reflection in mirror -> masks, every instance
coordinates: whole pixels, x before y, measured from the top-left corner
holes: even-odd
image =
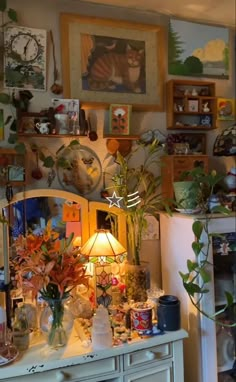
[[[118,220],[117,215],[113,214],[108,211],[97,210],[97,229],[101,229],[110,230],[110,231],[118,240]]]
[[[22,233],[23,235],[27,232],[31,232],[38,234],[48,226],[59,233],[61,238],[69,236],[71,232],[74,232],[74,237],[80,236],[82,245],[89,237],[88,220],[88,202],[85,198],[69,192],[58,190],[43,190],[34,190],[16,194],[9,205],[5,200],[0,200],[0,210],[7,219],[9,223],[11,241]]]

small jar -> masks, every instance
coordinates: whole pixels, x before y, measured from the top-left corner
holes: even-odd
[[[24,306],[21,306],[15,309],[15,317],[12,328],[13,336],[13,343],[17,348],[20,351],[24,351],[28,349],[29,345],[29,333],[30,333],[26,312]]]

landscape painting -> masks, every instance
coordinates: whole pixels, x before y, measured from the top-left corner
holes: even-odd
[[[188,76],[203,77],[223,79],[229,79],[229,29],[224,27],[212,26],[184,21],[171,18],[169,26],[168,47],[169,45],[168,56],[168,73],[173,75]]]

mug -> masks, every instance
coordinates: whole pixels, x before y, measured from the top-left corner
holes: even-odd
[[[148,330],[152,330],[152,307],[148,308],[132,308],[130,313],[131,315],[131,326],[133,330],[137,330],[139,332],[144,332]]]

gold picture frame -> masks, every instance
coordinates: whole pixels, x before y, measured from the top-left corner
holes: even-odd
[[[133,109],[146,111],[150,110],[163,111],[163,89],[164,85],[163,76],[164,69],[163,50],[164,30],[162,26],[136,23],[117,20],[92,17],[64,13],[60,15],[62,50],[62,66],[64,97],[79,99],[82,108],[107,108],[111,104],[131,104]],[[102,67],[104,55],[121,55],[124,62],[126,52],[131,49],[130,55],[136,56],[140,63],[136,72],[136,78],[134,82],[134,71],[131,76],[129,69],[122,72],[118,76],[110,76],[106,73],[96,76],[94,66],[95,60],[98,70]],[[111,70],[112,62],[105,63],[107,69]]]

